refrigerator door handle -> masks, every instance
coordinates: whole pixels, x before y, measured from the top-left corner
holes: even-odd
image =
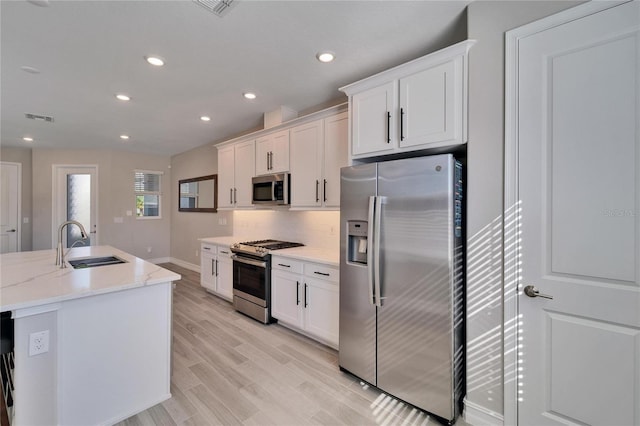
[[[375,204],[376,196],[369,196],[368,221],[367,253],[367,266],[368,288],[369,303],[376,306],[376,301],[374,291],[374,241],[374,226]]]
[[[374,246],[373,250],[374,254],[374,280],[374,289],[375,305],[382,308],[383,302],[383,298],[381,292],[380,249],[381,222],[382,206],[386,201],[386,197],[380,196],[375,197],[374,216],[374,233],[373,237],[374,241]]]

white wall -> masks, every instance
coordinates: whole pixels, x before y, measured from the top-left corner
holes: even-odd
[[[171,188],[171,171],[169,167],[169,157],[120,151],[45,149],[34,148],[32,157],[33,175],[33,250],[52,249],[52,165],[57,164],[98,164],[98,244],[103,245],[111,245],[143,259],[157,259],[168,258],[170,254],[170,226],[172,193]],[[134,169],[139,169],[163,172],[162,183],[161,219],[148,219],[142,220],[126,215],[127,209],[135,212]],[[115,217],[123,218],[123,223],[115,223]],[[151,254],[146,250],[151,246]]]
[[[504,33],[509,30],[576,5],[581,2],[561,1],[475,1],[468,6],[468,37],[478,41],[470,51],[469,66],[469,130],[467,178],[467,345],[467,413],[487,415],[476,424],[485,424],[492,421],[500,424],[503,411],[503,334],[503,305],[502,229],[504,210],[503,200],[504,124]]]
[[[175,260],[185,262],[191,265],[200,265],[199,253],[200,243],[197,238],[232,235],[233,226],[233,215],[231,211],[221,211],[216,213],[178,212],[178,196],[172,200],[171,239],[171,257]],[[171,190],[177,194],[179,180],[217,174],[217,149],[213,146],[208,144],[171,157],[171,167],[172,173]]]

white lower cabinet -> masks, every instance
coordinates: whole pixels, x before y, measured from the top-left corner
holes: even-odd
[[[219,296],[227,300],[231,301],[233,296],[232,281],[232,266],[231,253],[229,247],[206,243],[201,243],[201,267],[201,284],[206,290]]]
[[[272,316],[281,323],[332,347],[338,348],[339,294],[339,277],[338,268],[317,263],[301,261],[281,256],[272,256],[272,288],[271,301]]]

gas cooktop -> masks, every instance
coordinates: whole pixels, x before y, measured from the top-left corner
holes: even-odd
[[[263,257],[268,256],[270,251],[275,250],[304,246],[304,244],[293,242],[283,241],[271,239],[266,239],[264,240],[260,240],[237,243],[231,245],[231,250],[235,253],[245,254],[255,256]]]

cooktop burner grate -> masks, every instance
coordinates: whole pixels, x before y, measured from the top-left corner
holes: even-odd
[[[284,241],[269,239],[260,240],[245,242],[240,243],[240,244],[248,246],[256,247],[260,247],[271,250],[275,250],[296,247],[304,246],[304,244],[293,242]]]

